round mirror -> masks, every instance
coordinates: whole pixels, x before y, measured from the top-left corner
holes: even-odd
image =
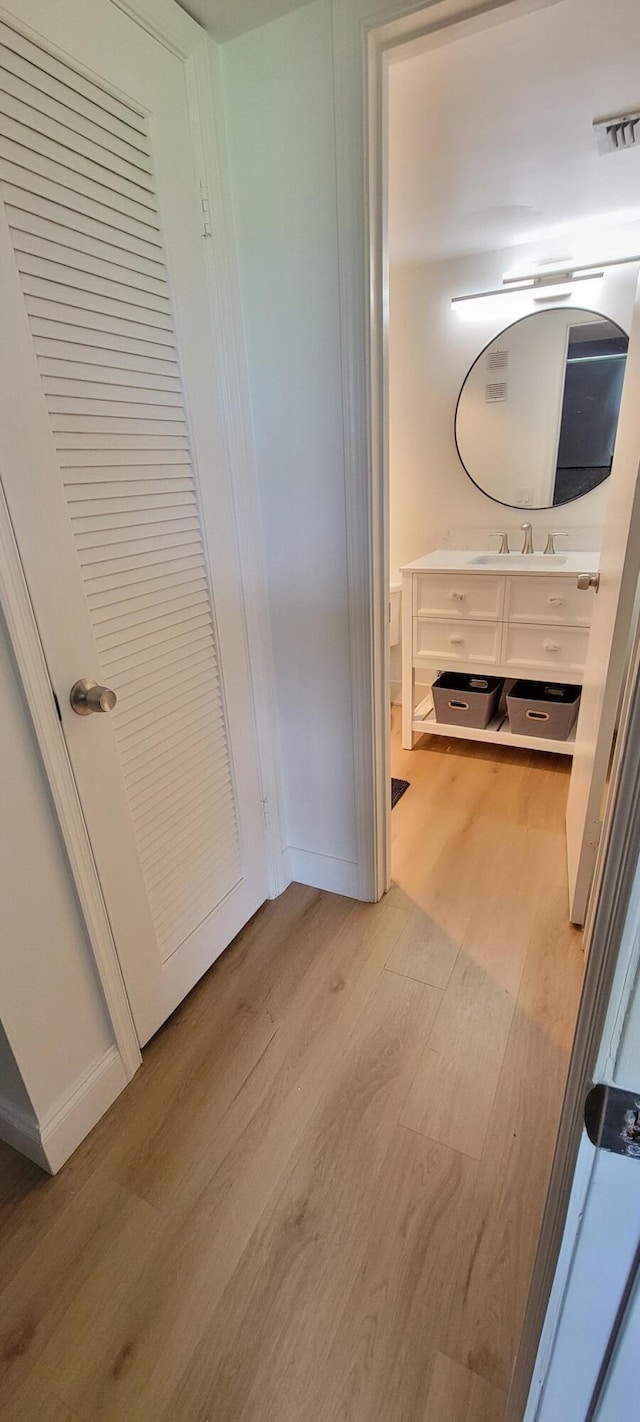
[[[509,326],[482,351],[471,368],[460,391],[455,415],[455,438],[460,459],[471,480],[491,498],[510,507],[542,509],[565,504],[591,491],[610,475],[629,339],[620,326],[592,311],[575,308],[552,308],[532,313]]]

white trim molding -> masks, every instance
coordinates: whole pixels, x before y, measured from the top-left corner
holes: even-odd
[[[359,867],[356,862],[290,846],[285,852],[283,869],[288,883],[292,881],[354,899],[359,897]]]
[[[120,1055],[116,1047],[112,1046],[105,1051],[82,1075],[62,1101],[39,1122],[36,1117],[0,1098],[0,1137],[50,1174],[57,1173],[94,1126],[110,1107],[127,1084],[127,1078]]]
[[[40,1136],[49,1172],[55,1174],[72,1154],[113,1103],[127,1084],[119,1054],[114,1046],[106,1050],[81,1076],[72,1089],[40,1123]]]
[[[37,1121],[25,1110],[17,1107],[0,1097],[0,1138],[12,1147],[44,1170],[49,1172],[49,1163],[42,1142],[41,1134]]]
[[[205,33],[196,21],[191,18],[174,0],[110,0],[114,5],[160,42],[176,56],[183,61],[187,60],[200,48]]]
[[[398,44],[441,43],[450,28],[464,23],[475,28],[498,20],[501,9],[518,16],[563,0],[430,0],[425,4],[391,0],[332,0],[334,53],[339,262],[353,731],[360,898],[377,900],[389,885],[390,861],[388,714],[390,694],[388,632],[388,503],[386,403],[386,326],[383,236],[385,175],[384,129],[386,65]]]
[[[272,646],[262,532],[259,519],[259,494],[252,425],[230,182],[226,159],[225,127],[218,46],[200,29],[202,41],[187,63],[186,70],[195,157],[208,207],[211,236],[205,239],[205,260],[212,329],[216,333],[218,389],[225,447],[234,504],[235,528],[241,574],[244,619],[265,830],[269,897],[277,897],[291,881],[283,875],[284,830],[280,788],[281,780]]]

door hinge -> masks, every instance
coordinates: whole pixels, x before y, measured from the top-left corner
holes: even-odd
[[[201,206],[202,214],[202,236],[208,238],[212,236],[210,204],[207,188],[204,180],[200,179]]]

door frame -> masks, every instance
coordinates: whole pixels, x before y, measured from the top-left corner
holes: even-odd
[[[354,757],[361,898],[377,901],[390,885],[389,745],[390,655],[388,632],[389,562],[389,481],[387,439],[387,272],[385,263],[386,153],[386,71],[391,51],[412,41],[416,47],[456,26],[463,33],[564,2],[560,0],[431,0],[410,4],[405,0],[333,0],[338,223]],[[583,1102],[593,1070],[610,998],[634,869],[640,855],[640,653],[638,647],[627,676],[624,713],[614,759],[611,784],[585,932],[587,966],[537,1252],[507,1410],[509,1422],[522,1422],[558,1261],[581,1133]]]
[[[104,0],[124,12],[181,60],[185,69],[193,148],[201,185],[205,244],[207,295],[212,332],[216,345],[222,435],[230,477],[241,577],[241,590],[263,813],[269,897],[276,897],[287,886],[283,866],[283,836],[275,694],[264,559],[258,513],[258,491],[254,455],[250,437],[251,423],[229,180],[227,172],[218,46],[173,0]],[[39,751],[50,789],[87,934],[126,1079],[131,1080],[142,1060],[132,1014],[73,772],[66,747],[15,534],[1,482],[0,463],[0,601]]]

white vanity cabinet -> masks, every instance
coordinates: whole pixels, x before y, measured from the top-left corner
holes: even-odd
[[[594,589],[580,590],[577,585],[578,573],[597,571],[597,554],[568,554],[560,556],[482,555],[471,552],[436,551],[402,569],[402,738],[405,749],[412,749],[416,735],[427,732],[524,746],[572,754],[573,742],[512,735],[505,715],[499,714],[486,730],[447,726],[436,722],[430,693],[416,704],[416,681],[432,681],[440,671],[484,672],[510,679],[555,680],[578,684],[582,682],[594,596]]]

